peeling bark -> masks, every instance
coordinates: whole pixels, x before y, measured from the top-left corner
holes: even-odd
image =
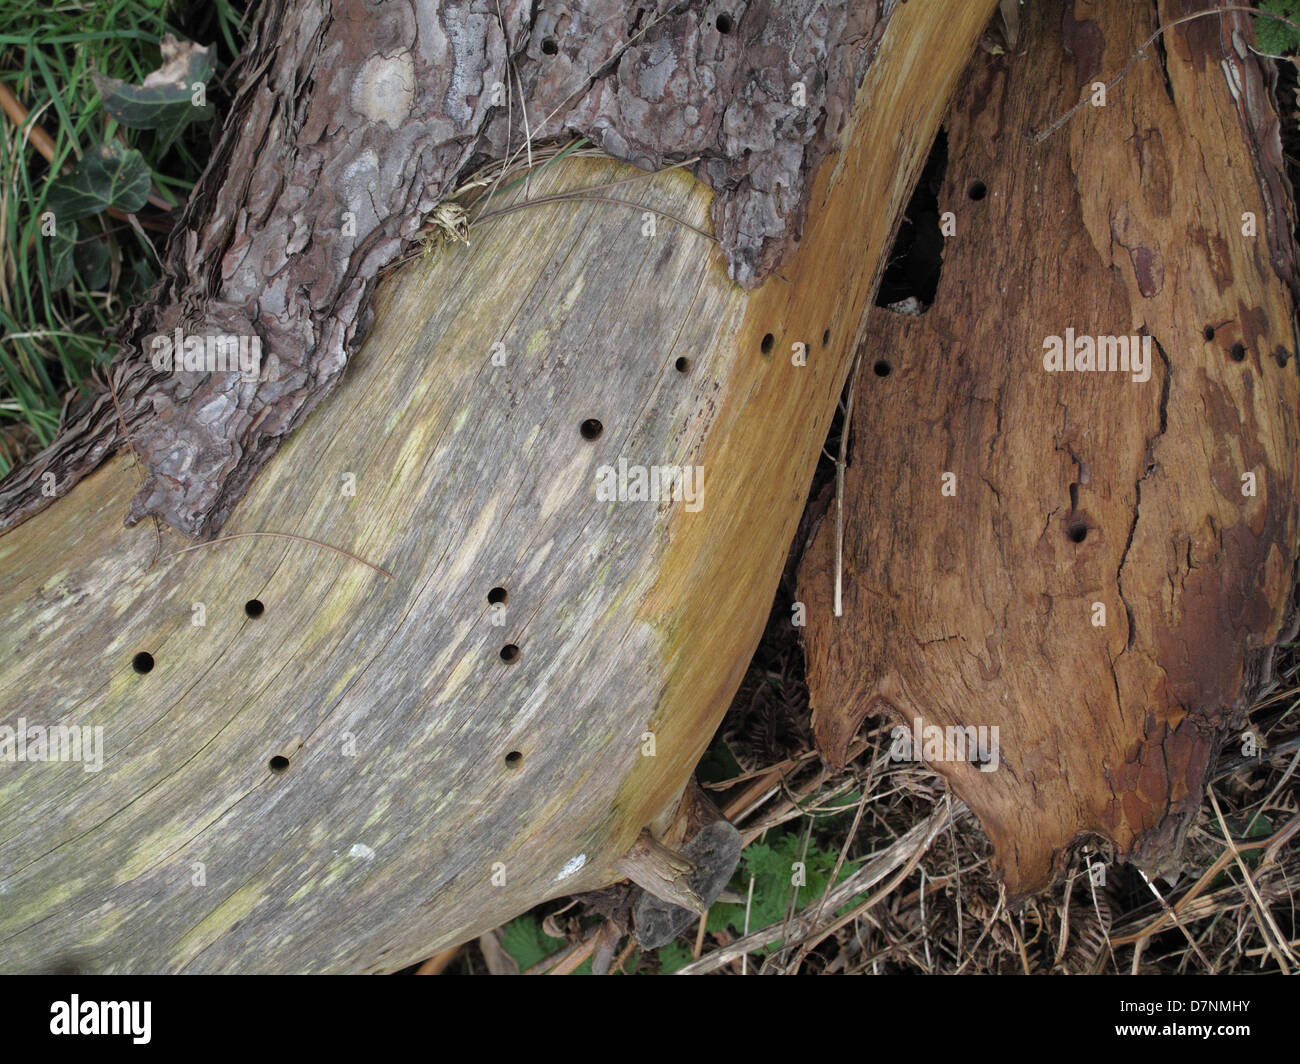
[[[110,374],[121,417],[106,393],[65,427],[52,445],[0,485],[0,531],[47,506],[45,473],[54,473],[58,496],[130,441],[148,470],[130,507],[129,524],[154,515],[191,537],[214,535],[270,456],[336,386],[370,324],[369,299],[379,270],[396,258],[437,203],[456,188],[466,169],[519,150],[526,127],[536,142],[583,134],[614,157],[650,170],[698,157],[693,172],[717,192],[710,213],[734,280],[751,289],[777,268],[802,231],[810,176],[840,134],[857,87],[896,6],[896,0],[843,4],[812,0],[627,5],[620,0],[534,3],[512,0],[453,0],[375,5],[364,0],[272,0],[264,6],[239,69],[239,87],[219,145],[172,235],[155,300],[132,314]],[[187,333],[258,336],[269,368],[260,382],[235,373],[159,373],[149,362],[152,337]]]

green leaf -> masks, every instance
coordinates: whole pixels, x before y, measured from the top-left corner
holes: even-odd
[[[75,227],[65,227],[56,230],[54,234],[45,238],[48,242],[45,246],[46,253],[49,257],[49,269],[48,274],[50,290],[55,291],[61,289],[71,282],[75,274],[74,252],[75,248]]]
[[[110,250],[107,240],[100,238],[80,239],[74,247],[74,260],[76,271],[88,289],[95,290],[102,289],[108,282],[110,275]]]
[[[803,850],[802,833],[785,832],[769,837],[769,842],[750,844],[743,853],[741,866],[731,884],[731,891],[747,896],[750,877],[754,878],[754,893],[750,912],[749,927],[751,931],[776,924],[783,920],[794,888],[792,882],[795,862],[799,861]],[[798,900],[801,907],[821,896],[828,885],[838,854],[820,848],[815,842],[810,842],[804,860],[804,883],[799,887]],[[709,910],[708,931],[730,930],[734,933],[744,932],[746,907],[744,903],[717,903]],[[858,863],[846,859],[836,880],[840,882],[857,869]],[[779,944],[775,939],[758,952],[766,952]]]
[[[1259,50],[1272,55],[1285,55],[1294,53],[1300,46],[1300,32],[1285,23],[1266,17],[1256,16],[1256,46]],[[1259,6],[1262,11],[1271,12],[1300,24],[1300,0],[1262,0]]]
[[[141,154],[116,142],[109,142],[92,149],[70,173],[56,178],[49,183],[46,198],[46,208],[54,212],[57,227],[64,228],[72,221],[97,214],[112,206],[129,214],[138,211],[147,201],[151,180],[150,170]]]
[[[657,950],[657,956],[661,972],[665,974],[673,974],[691,962],[693,958],[691,950],[682,944],[673,942]]]
[[[94,72],[91,76],[106,111],[113,119],[130,128],[157,131],[162,149],[170,145],[190,122],[212,117],[212,108],[204,102],[200,107],[195,105],[195,86],[207,82],[213,70],[207,48],[190,42],[182,42],[168,35],[162,41],[163,65],[147,76],[139,87]]]
[[[524,915],[510,922],[501,929],[501,944],[523,971],[536,964],[565,945],[567,940],[553,938],[542,931],[540,923],[535,917]]]

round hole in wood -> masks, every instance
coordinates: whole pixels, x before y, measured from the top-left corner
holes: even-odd
[[[1235,362],[1241,362],[1245,360],[1246,356],[1246,349],[1242,343],[1238,342],[1232,345],[1229,351],[1229,357]]]
[[[983,182],[977,181],[970,184],[968,188],[968,195],[971,200],[976,201],[984,199],[987,195],[987,187]]]
[[[541,44],[541,50],[544,55],[553,56],[558,53],[558,45],[554,39],[548,37],[543,40]]]
[[[135,654],[132,660],[132,667],[134,671],[140,674],[144,674],[150,672],[154,667],[155,662],[153,656],[146,652],[140,652]]]
[[[245,603],[245,612],[249,618],[256,618],[260,617],[265,613],[265,605],[259,599],[251,599]]]
[[[674,364],[677,371],[681,373],[687,373],[690,367],[690,360],[683,356],[677,358]]]
[[[770,353],[774,345],[774,336],[770,332],[764,335],[761,341],[760,346],[762,353],[766,354]]]
[[[1216,331],[1213,325],[1207,325],[1203,331],[1203,336],[1206,341],[1212,341],[1215,337]]]
[[[501,648],[500,653],[501,659],[506,662],[512,662],[517,660],[520,655],[520,650],[518,646],[513,644],[507,644]]]
[[[504,587],[497,586],[492,588],[487,595],[487,602],[492,605],[503,604],[507,601],[508,593]]]
[[[718,30],[721,34],[729,34],[734,27],[734,22],[732,18],[729,14],[723,13],[718,15],[715,23]]]
[[[281,755],[276,755],[269,760],[268,765],[271,772],[278,774],[285,772],[289,766],[289,759]]]
[[[1069,528],[1067,533],[1071,541],[1077,544],[1085,541],[1088,533],[1088,526],[1082,522],[1075,522]]]
[[[580,426],[580,432],[584,439],[593,441],[599,437],[603,431],[603,425],[598,419],[587,419],[582,422]]]
[[[873,366],[873,371],[876,376],[883,378],[888,377],[892,371],[892,365],[886,360],[881,359],[876,361]]]
[[[513,768],[517,768],[521,766],[523,758],[522,752],[516,751],[511,751],[505,757],[505,762],[508,767]]]

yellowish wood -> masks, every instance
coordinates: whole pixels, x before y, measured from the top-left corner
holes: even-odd
[[[376,324],[343,383],[265,469],[222,531],[291,533],[355,553],[393,576],[308,543],[259,536],[189,550],[176,534],[120,524],[139,472],[122,456],[0,541],[0,615],[0,723],[103,727],[104,767],[0,761],[0,948],[6,968],[108,971],[393,971],[488,929],[549,897],[606,885],[644,826],[665,821],[736,688],[761,631],[884,249],[956,77],[996,0],[900,8],[863,87],[840,153],[819,172],[803,245],[781,275],[750,295],[730,283],[714,245],[661,215],[650,238],[638,211],[600,201],[534,206],[474,231],[471,242],[390,276],[376,295]],[[702,466],[702,506],[597,500],[598,467]],[[707,228],[707,192],[678,171],[626,187],[643,205]],[[532,178],[533,196],[628,175],[615,164],[570,159]],[[494,586],[507,590],[502,626],[487,599]],[[795,342],[808,344],[807,366],[791,364]],[[156,662],[144,675],[131,666],[140,651]],[[604,426],[594,441],[578,431],[591,418]]]

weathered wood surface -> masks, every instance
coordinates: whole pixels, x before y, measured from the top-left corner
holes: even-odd
[[[778,276],[753,293],[734,285],[714,244],[662,217],[648,239],[638,210],[596,201],[529,207],[473,233],[473,244],[397,272],[378,288],[375,325],[344,382],[266,466],[222,531],[292,533],[346,549],[392,573],[391,578],[317,546],[283,539],[241,538],[174,555],[187,541],[172,531],[121,524],[142,472],[117,458],[49,508],[1,537],[0,721],[104,727],[104,766],[0,762],[0,967],[23,970],[69,966],[88,971],[393,971],[498,924],[546,898],[608,885],[644,827],[660,831],[734,692],[759,637],[891,232],[955,82],[994,2],[900,6],[861,88],[838,152],[817,172],[803,243]],[[595,471],[619,462],[703,467],[702,508],[595,500]],[[640,204],[707,227],[709,193],[678,171],[625,187]],[[534,176],[532,196],[628,175],[617,164],[570,160]],[[504,626],[494,626],[488,594],[505,588]],[[808,365],[792,365],[792,344],[808,344]],[[156,662],[146,675],[131,668],[139,651]],[[578,429],[592,418],[603,424],[594,441]]]
[[[957,216],[935,302],[921,318],[872,310],[856,385],[855,440],[845,494],[844,617],[833,618],[834,515],[823,522],[801,570],[800,597],[808,603],[807,653],[816,735],[831,759],[839,759],[867,713],[883,713],[910,726],[998,726],[1001,764],[989,773],[966,761],[934,764],[980,817],[1013,894],[1036,889],[1061,870],[1072,843],[1095,834],[1155,872],[1176,867],[1181,838],[1202,797],[1208,767],[1269,673],[1269,646],[1295,629],[1289,609],[1297,559],[1300,409],[1291,282],[1296,274],[1289,197],[1260,65],[1244,48],[1250,26],[1236,17],[1196,20],[1167,34],[1164,67],[1156,51],[1109,92],[1105,107],[1087,106],[1043,142],[1029,138],[1119,69],[1156,26],[1155,5],[1035,2],[1023,7],[1020,46],[1013,56],[980,56],[956,93],[947,126],[950,160],[938,207]],[[1094,336],[1151,336],[1150,378],[1139,384],[1130,372],[1046,372],[1044,340],[1067,330]],[[1200,4],[1160,2],[1158,18],[1169,22]],[[1245,212],[1257,222],[1258,235],[1242,235]],[[1253,473],[1258,493],[1243,495],[1244,475]],[[943,494],[944,474],[955,473],[955,495]]]
[[[124,422],[147,474],[130,504],[132,522],[154,515],[190,536],[211,536],[278,446],[336,386],[370,322],[369,301],[378,271],[397,257],[437,203],[460,186],[476,163],[522,155],[526,134],[535,143],[584,135],[611,156],[648,169],[693,161],[694,173],[718,192],[709,209],[734,279],[749,288],[766,278],[800,235],[812,173],[839,136],[864,73],[898,1],[740,0],[721,11],[712,2],[594,0],[434,0],[414,5],[393,0],[264,0],[238,72],[232,108],[210,165],[192,193],[167,249],[155,300],[136,309],[123,330],[124,352],[109,372],[115,388],[79,408],[55,443],[0,484],[0,530],[48,505],[50,477],[58,496],[121,448]],[[276,361],[266,380],[254,383],[218,373],[199,378],[158,372],[139,354],[152,336],[179,328],[190,334],[256,334]]]

